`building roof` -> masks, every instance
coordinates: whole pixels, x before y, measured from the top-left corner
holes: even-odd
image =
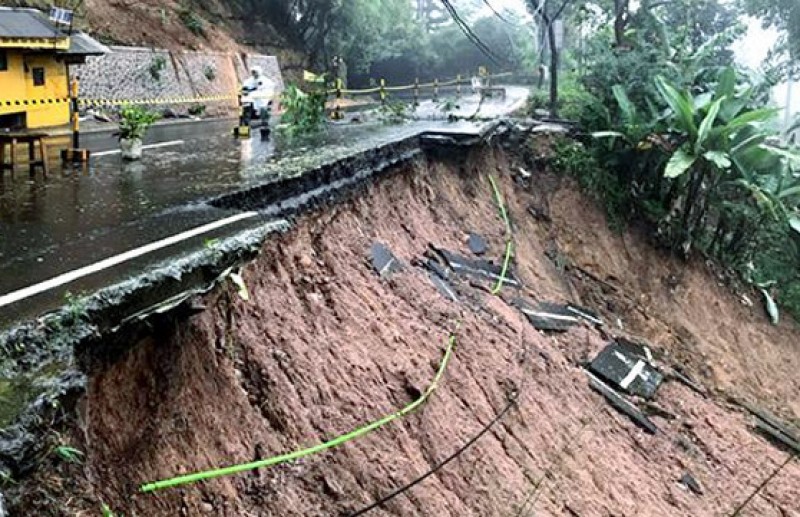
[[[80,31],[74,31],[70,37],[70,48],[63,54],[72,55],[81,55],[85,56],[96,55],[101,55],[112,52],[110,49],[85,33]]]
[[[49,39],[60,39],[68,36],[55,27],[44,14],[39,11],[31,9],[7,8],[0,8],[0,38],[26,38]]]
[[[111,52],[110,49],[82,31],[73,31],[70,35],[50,21],[49,17],[44,13],[35,9],[0,7],[0,39],[12,40],[53,40],[53,47],[57,53],[74,59],[83,56],[100,55]],[[49,48],[49,42],[46,46],[38,45],[29,48]],[[19,45],[23,47],[27,45]]]

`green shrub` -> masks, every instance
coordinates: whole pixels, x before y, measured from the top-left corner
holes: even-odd
[[[155,81],[159,82],[161,79],[161,75],[166,67],[166,58],[162,55],[158,55],[154,56],[149,67],[149,72],[151,76]]]
[[[284,112],[281,118],[281,125],[279,129],[282,134],[290,138],[317,134],[324,129],[326,121],[325,107],[326,95],[325,91],[313,91],[309,93],[304,92],[294,84],[290,84],[283,93],[281,97],[281,102]]]
[[[610,115],[602,101],[587,90],[579,83],[573,80],[567,79],[560,85],[558,105],[559,116],[564,119],[577,122],[584,131],[597,131],[608,127]],[[548,90],[536,90],[530,94],[527,105],[529,116],[536,116],[536,110],[542,110],[549,111],[550,105],[549,94]]]
[[[559,173],[564,173],[576,179],[581,188],[589,195],[603,204],[607,215],[609,225],[613,230],[621,231],[625,226],[627,217],[630,212],[631,201],[627,188],[612,171],[602,167],[592,152],[581,143],[564,138],[556,141],[553,149],[554,155],[551,165],[554,170]]]
[[[124,106],[120,114],[119,131],[119,139],[142,139],[151,125],[157,121],[160,117],[156,114],[140,106]]]
[[[531,116],[535,116],[537,110],[549,110],[549,95],[543,90],[535,90],[529,95],[527,103],[528,114]]]
[[[380,107],[378,111],[380,120],[386,124],[400,124],[413,118],[412,113],[415,107],[400,101],[388,101]]]
[[[572,80],[567,80],[562,83],[559,95],[559,116],[564,119],[577,122],[584,131],[598,131],[608,127],[610,115],[602,100],[592,94],[579,83]]]
[[[205,36],[205,24],[204,20],[188,7],[184,7],[179,12],[179,18],[186,28],[190,30],[194,34],[198,36]]]

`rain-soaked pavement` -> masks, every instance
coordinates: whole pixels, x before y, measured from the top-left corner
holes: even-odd
[[[20,168],[13,179],[7,172],[0,180],[0,328],[20,319],[33,317],[62,303],[68,293],[90,292],[211,240],[264,222],[263,218],[251,217],[113,267],[13,302],[9,294],[133,249],[238,213],[213,207],[205,201],[218,196],[291,175],[386,144],[434,130],[469,133],[478,131],[482,123],[429,120],[442,113],[428,100],[417,111],[420,120],[399,125],[385,125],[371,117],[360,116],[361,123],[337,124],[311,144],[290,146],[258,139],[236,140],[231,137],[232,120],[174,124],[154,128],[149,137],[151,142],[179,142],[167,146],[146,150],[142,162],[124,163],[118,154],[101,155],[116,148],[116,141],[106,133],[84,135],[83,144],[98,153],[86,169],[75,169],[52,165],[47,179],[38,171],[33,177]],[[505,100],[487,100],[481,107],[479,117],[502,116],[519,108],[529,92],[523,87],[509,87]],[[462,99],[457,115],[468,116],[476,112],[477,98]]]

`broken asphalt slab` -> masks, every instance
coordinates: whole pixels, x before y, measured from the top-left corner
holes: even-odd
[[[621,339],[613,342],[604,348],[589,365],[589,370],[616,388],[633,395],[637,395],[647,399],[652,399],[663,380],[663,375],[650,364],[650,357],[645,346]]]
[[[496,281],[503,279],[504,284],[513,287],[521,287],[520,281],[516,278],[512,271],[506,271],[504,276],[502,267],[486,260],[480,259],[470,259],[444,249],[431,246],[432,250],[444,260],[448,267],[458,274],[471,276],[475,278]]]
[[[392,252],[383,244],[376,242],[372,244],[370,251],[372,267],[381,278],[385,278],[396,272],[402,271],[402,264]]]

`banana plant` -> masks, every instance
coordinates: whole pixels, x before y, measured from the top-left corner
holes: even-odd
[[[732,145],[734,137],[738,131],[750,125],[765,122],[775,117],[777,110],[771,108],[748,111],[744,111],[748,101],[749,92],[737,96],[728,77],[720,81],[721,87],[707,104],[694,98],[687,91],[680,91],[660,75],[656,80],[657,89],[663,101],[668,105],[671,112],[670,119],[672,128],[684,136],[687,142],[677,149],[668,162],[665,171],[665,176],[673,179],[682,175],[700,161],[707,162],[719,171],[728,171],[733,165],[733,152],[748,152],[753,146],[759,146],[766,151],[780,154],[775,148],[763,145],[768,133],[754,134],[752,139],[739,143],[739,147],[734,149]],[[730,75],[726,70],[725,75]]]

